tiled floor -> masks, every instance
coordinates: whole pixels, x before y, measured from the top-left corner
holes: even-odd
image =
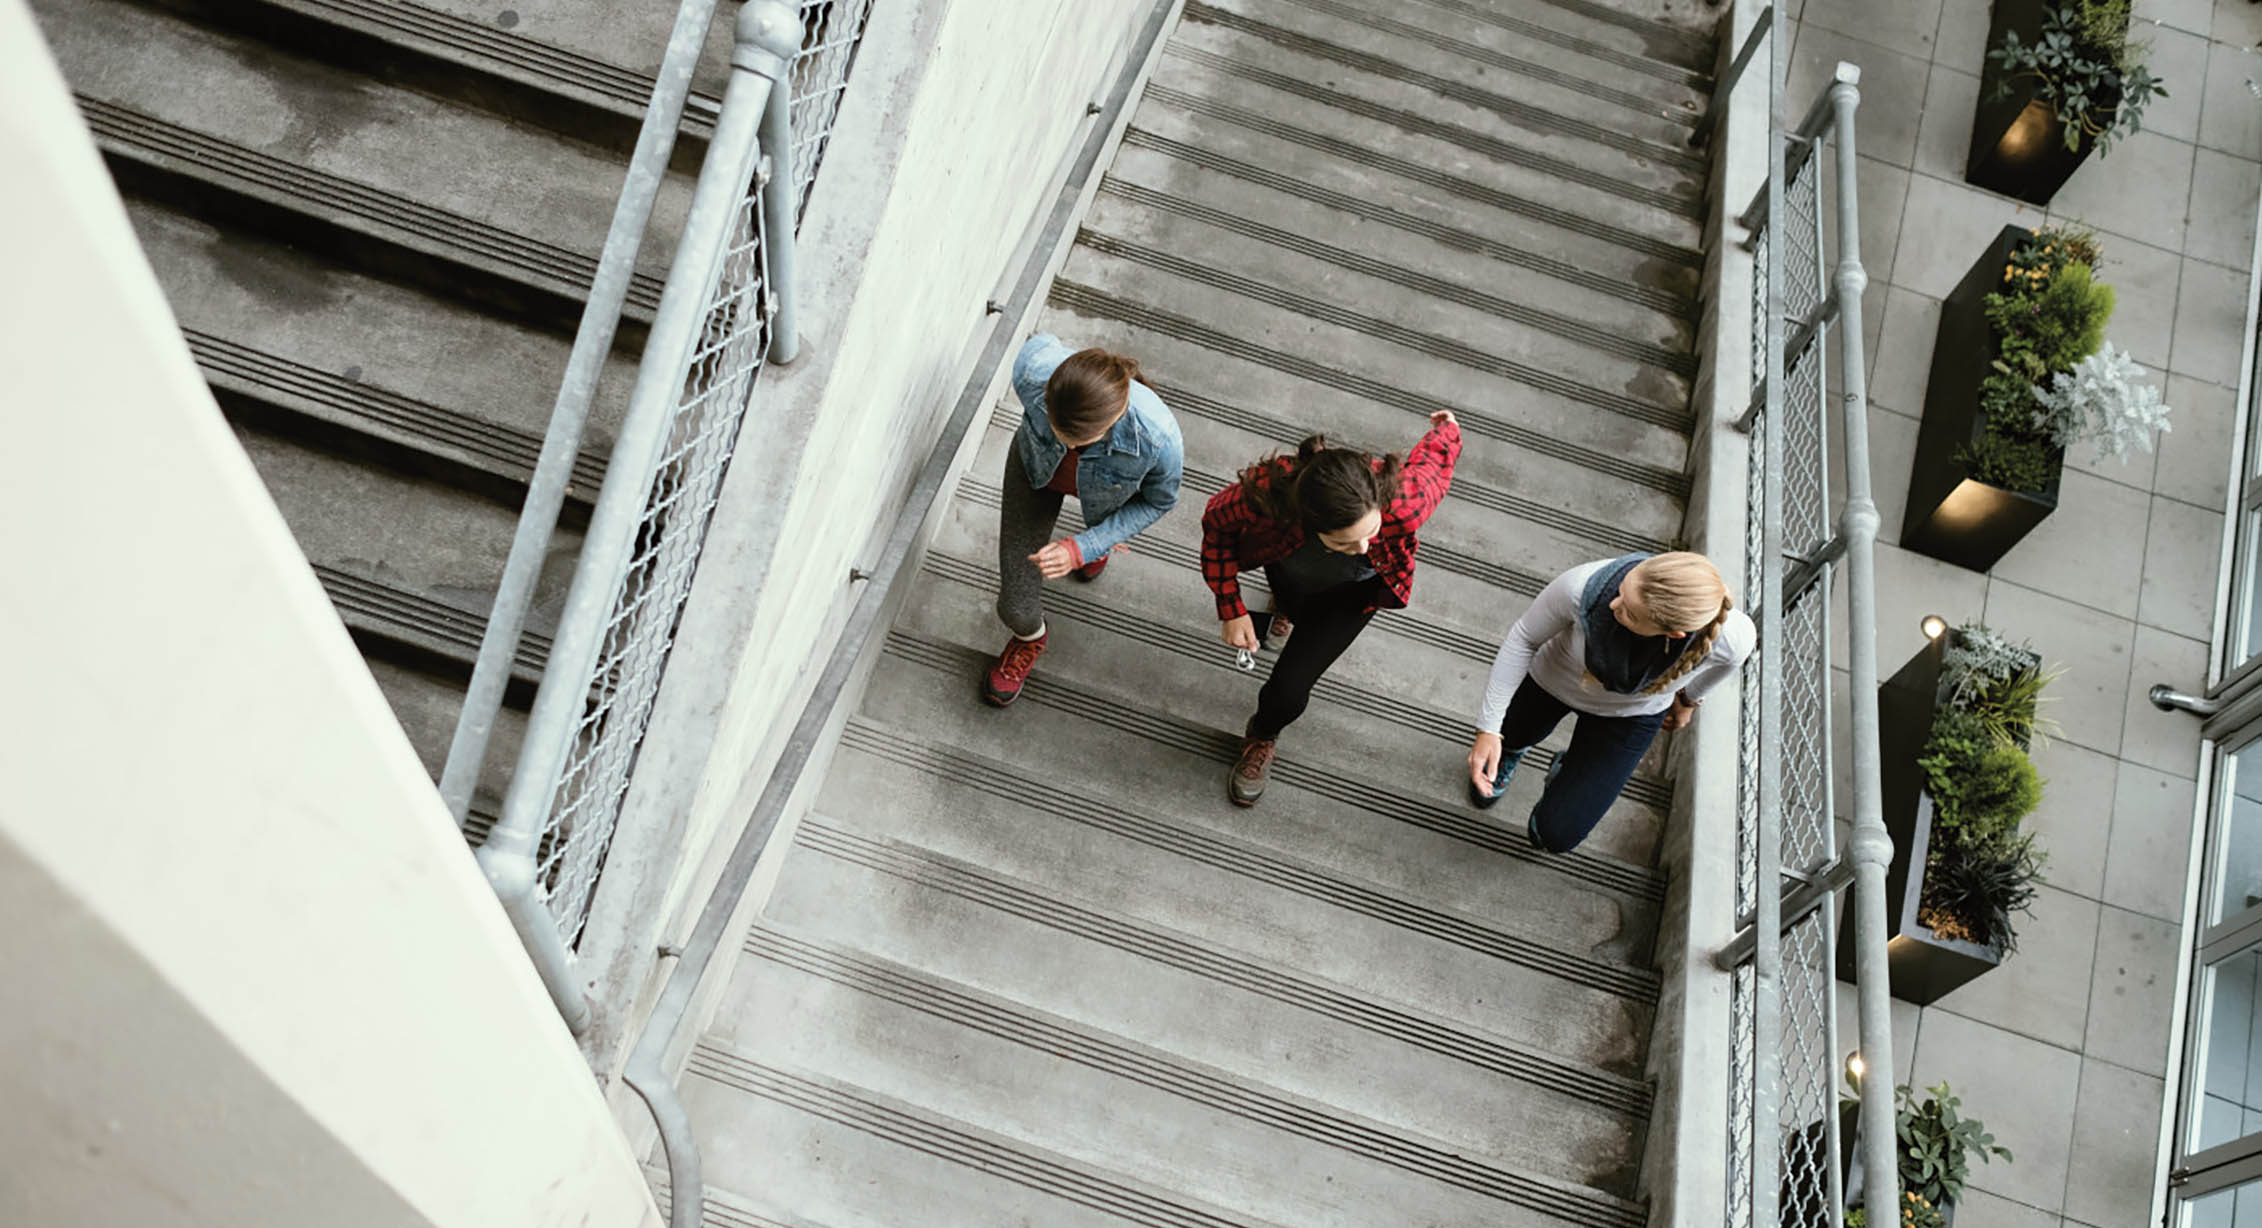
[[[2049,879],[2009,963],[1925,1010],[1896,1003],[1895,1044],[1902,1078],[1924,1085],[1947,1079],[2017,1158],[1975,1169],[1960,1228],[2112,1228],[2144,1222],[2149,1206],[2197,761],[2197,721],[2151,709],[2144,693],[2156,681],[2198,691],[2205,670],[2262,152],[2262,8],[2246,0],[2136,0],[2140,31],[2171,94],[2148,112],[2146,130],[2084,166],[2045,212],[1961,181],[1990,8],[1983,0],[1794,0],[1790,107],[1802,109],[1842,58],[1863,68],[1859,134],[1863,258],[1871,281],[1863,315],[1871,369],[1873,474],[1880,511],[1878,660],[1888,674],[1922,646],[1921,616],[1980,621],[2034,644],[2064,675],[2050,691],[2063,736],[2036,756],[2050,790],[2033,824],[2050,851]],[[2157,451],[2120,464],[2071,455],[2058,512],[1984,576],[1896,548],[1940,302],[2001,224],[2075,220],[2099,230],[2119,305],[2108,335],[2164,383],[2173,428]],[[1851,987],[1840,986],[1842,1018],[1852,1028]]]

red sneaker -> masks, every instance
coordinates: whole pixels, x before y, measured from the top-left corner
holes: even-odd
[[[1085,582],[1096,580],[1107,565],[1111,555],[1103,555],[1099,558],[1073,570],[1072,574],[1078,581]]]
[[[1043,653],[1049,633],[1049,629],[1033,640],[1011,639],[997,661],[985,674],[982,694],[986,702],[998,707],[1007,706],[1019,696],[1037,659]]]

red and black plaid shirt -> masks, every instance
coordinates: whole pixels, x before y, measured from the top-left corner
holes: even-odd
[[[1447,422],[1432,429],[1414,446],[1401,469],[1399,493],[1383,511],[1383,521],[1365,556],[1383,583],[1385,606],[1404,607],[1410,600],[1419,527],[1432,515],[1448,490],[1462,443],[1458,426]],[[1302,526],[1265,517],[1245,499],[1239,481],[1214,494],[1204,510],[1201,560],[1205,582],[1214,592],[1221,622],[1247,614],[1240,592],[1237,574],[1285,559],[1303,544],[1306,534]],[[1255,478],[1262,485],[1286,470],[1286,458],[1269,463]]]

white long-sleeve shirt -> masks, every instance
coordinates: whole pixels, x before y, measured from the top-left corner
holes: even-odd
[[[1609,690],[1588,675],[1585,663],[1585,636],[1580,615],[1581,599],[1589,579],[1613,560],[1604,559],[1575,567],[1552,580],[1511,628],[1491,670],[1477,724],[1479,732],[1499,732],[1512,697],[1527,676],[1575,711],[1601,716],[1639,716],[1665,711],[1679,692],[1695,700],[1734,672],[1756,643],[1756,626],[1741,610],[1732,611],[1704,660],[1680,677],[1672,688],[1661,692],[1625,694]]]

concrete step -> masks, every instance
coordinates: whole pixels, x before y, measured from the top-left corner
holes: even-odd
[[[1668,356],[1691,353],[1690,307],[1685,300],[1644,290],[1629,279],[1598,274],[1558,258],[1555,252],[1496,243],[1468,230],[1434,223],[1376,201],[1285,176],[1139,129],[1132,129],[1103,182],[1103,191],[1151,203],[1159,197],[1191,216],[1222,215],[1324,243],[1343,256],[1327,255],[1328,262],[1364,270],[1379,264],[1409,284],[1439,282],[1521,305],[1523,312],[1576,324]]]
[[[1124,245],[1086,231],[1080,238],[1052,292],[1054,300],[1098,314],[1137,315],[1137,323],[1270,365],[1341,382],[1348,387],[1391,386],[1431,404],[1498,417],[1596,458],[1618,457],[1655,471],[1678,471],[1686,464],[1688,411],[1685,384],[1662,370],[1644,367],[1641,379],[1623,393],[1507,358],[1491,356],[1465,342],[1406,327],[1384,315],[1388,304],[1345,306],[1209,267],[1198,258],[1147,249],[1127,251]]]
[[[1476,0],[1422,0],[1393,8],[1390,17],[1429,32],[1507,50],[1554,58],[1556,49],[1657,80],[1697,88],[1709,88],[1714,64],[1712,26],[1718,16],[1697,3],[1678,3],[1683,22],[1663,25],[1606,5],[1585,5],[1584,10],[1601,10],[1589,16],[1578,7],[1544,2],[1507,5]],[[1644,86],[1621,73],[1604,74],[1627,89],[1637,91]]]
[[[1517,6],[1517,14],[1612,45],[1614,35],[1633,38],[1637,47],[1653,58],[1709,74],[1713,68],[1719,13],[1707,0],[1539,0],[1528,6]],[[1482,23],[1497,23],[1501,6],[1482,0],[1420,0],[1423,5],[1453,15],[1449,20],[1470,19]]]
[[[1266,63],[1250,44],[1257,39],[1285,57],[1267,66],[1326,79],[1330,87],[1394,109],[1427,112],[1432,122],[1509,141],[1531,150],[1591,163],[1575,180],[1600,184],[1604,178],[1646,185],[1675,195],[1704,192],[1690,177],[1705,168],[1704,157],[1688,147],[1691,114],[1678,104],[1704,94],[1658,78],[1636,80],[1634,91],[1617,87],[1628,75],[1623,66],[1561,47],[1509,46],[1507,50],[1400,19],[1392,12],[1330,0],[1191,0],[1183,40],[1249,62]]]
[[[444,766],[447,751],[461,709],[463,690],[461,681],[380,657],[369,658],[368,666],[429,775],[437,782]],[[509,778],[508,765],[515,762],[524,735],[525,711],[507,704],[496,715],[487,762],[475,789],[465,831],[467,841],[476,848],[497,820]]]
[[[486,612],[462,608],[397,586],[363,568],[315,564],[314,569],[335,609],[368,656],[393,656],[404,652],[426,662],[439,673],[467,681],[486,626]],[[523,631],[513,659],[510,685],[505,701],[528,707],[543,674],[552,637],[542,628]]]
[[[1364,1207],[1392,1205],[1411,1223],[1638,1223],[1638,1208],[1569,1179],[1464,1156],[1449,1145],[1403,1131],[942,978],[778,928],[757,926],[745,945],[758,958],[717,1017],[727,1020],[706,1043],[770,1064],[823,1072],[914,1103],[948,1105],[954,1116],[1027,1144],[1036,1143],[1240,1212],[1297,1224],[1360,1223]],[[1628,1127],[1622,1120],[1600,1137],[1535,1139],[1530,1148],[1562,1164],[1589,1169],[1596,1149],[1625,1157]],[[796,1024],[810,1018],[839,1019],[845,1026],[819,1029]]]
[[[1694,251],[1701,243],[1701,199],[1618,180],[1476,130],[1429,117],[1440,104],[1433,98],[1423,111],[1387,106],[1354,91],[1331,88],[1312,78],[1343,77],[1323,64],[1285,62],[1287,72],[1176,40],[1157,68],[1149,96],[1262,130],[1283,127],[1312,132],[1350,150],[1389,151],[1392,161],[1373,164],[1395,170],[1397,162],[1459,169],[1456,179],[1503,198],[1549,200],[1561,209],[1605,227],[1604,236],[1678,254]],[[1291,56],[1255,40],[1246,52],[1277,63]]]
[[[1339,800],[1396,814],[1402,801],[1423,825],[1439,825],[1438,809],[1480,820],[1473,832],[1486,847],[1518,846],[1554,747],[1568,744],[1568,722],[1541,744],[1550,751],[1527,781],[1522,771],[1505,802],[1483,816],[1468,807],[1464,761],[1487,663],[1469,660],[1408,636],[1364,635],[1315,688],[1313,705],[1281,741],[1282,755],[1321,770],[1311,783]],[[1260,652],[1255,670],[1243,675],[1218,637],[1213,612],[1146,559],[1119,575],[1111,563],[1107,595],[1059,587],[1045,596],[1048,616],[1065,637],[1047,655],[1039,675],[1059,685],[1040,706],[1085,709],[1162,692],[1171,695],[1167,718],[1131,720],[1121,727],[1220,764],[1230,764],[1273,655]],[[902,651],[952,680],[939,689],[952,702],[973,696],[974,685],[1006,640],[990,611],[996,576],[985,560],[936,553],[904,621]],[[1658,773],[1665,754],[1661,743],[1584,847],[1601,857],[1639,867],[1651,864],[1671,790]],[[1579,864],[1564,871],[1607,870],[1599,880],[1638,895],[1655,890],[1636,871]],[[1222,805],[1223,770],[1188,765],[1214,803]],[[936,719],[951,719],[945,703]]]
[[[482,9],[475,18],[410,0],[153,0],[156,5],[185,15],[199,24],[247,35],[304,55],[457,103],[568,135],[626,156],[633,148],[654,83],[650,72],[621,67],[601,56],[584,54],[526,36],[514,12],[511,28],[503,28],[494,10]],[[718,44],[694,76],[706,89],[695,89],[686,106],[677,146],[679,168],[695,169],[718,112],[727,51]],[[717,23],[718,38],[727,40],[728,20]],[[665,39],[665,23],[651,37]],[[621,52],[617,40],[608,53]]]
[[[945,1114],[835,1078],[778,1066],[704,1041],[691,1054],[682,1082],[683,1098],[703,1141],[703,1166],[724,1181],[763,1182],[767,1197],[797,1214],[853,1228],[905,1224],[949,1224],[954,1228],[1119,1228],[1126,1222],[1158,1228],[1269,1228],[1261,1221],[1204,1205],[1172,1191],[976,1127]]]
[[[286,53],[260,41],[205,28],[118,0],[88,0],[41,10],[42,24],[76,90],[82,110],[125,188],[370,271],[570,330],[576,322],[623,171],[618,157],[581,143]],[[637,321],[647,320],[690,186],[673,179],[664,188],[629,307]],[[466,161],[449,151],[475,147],[482,156]]]
[[[1121,258],[1175,273],[1223,286],[1253,284],[1358,316],[1361,332],[1374,327],[1379,314],[1387,338],[1456,361],[1510,375],[1522,382],[1578,382],[1586,388],[1607,389],[1662,383],[1672,386],[1670,398],[1685,406],[1695,367],[1693,354],[1634,342],[1597,325],[1483,290],[1389,266],[1353,251],[1242,215],[1212,209],[1155,191],[1126,185],[1098,195],[1078,242]]]
[[[827,1228],[819,1222],[779,1210],[772,1202],[716,1186],[712,1173],[704,1173],[708,1180],[702,1182],[702,1223],[709,1228]],[[672,1202],[666,1167],[648,1162],[643,1166],[647,1182],[653,1191],[663,1216],[671,1214]],[[767,1180],[768,1173],[753,1175],[757,1181]]]

